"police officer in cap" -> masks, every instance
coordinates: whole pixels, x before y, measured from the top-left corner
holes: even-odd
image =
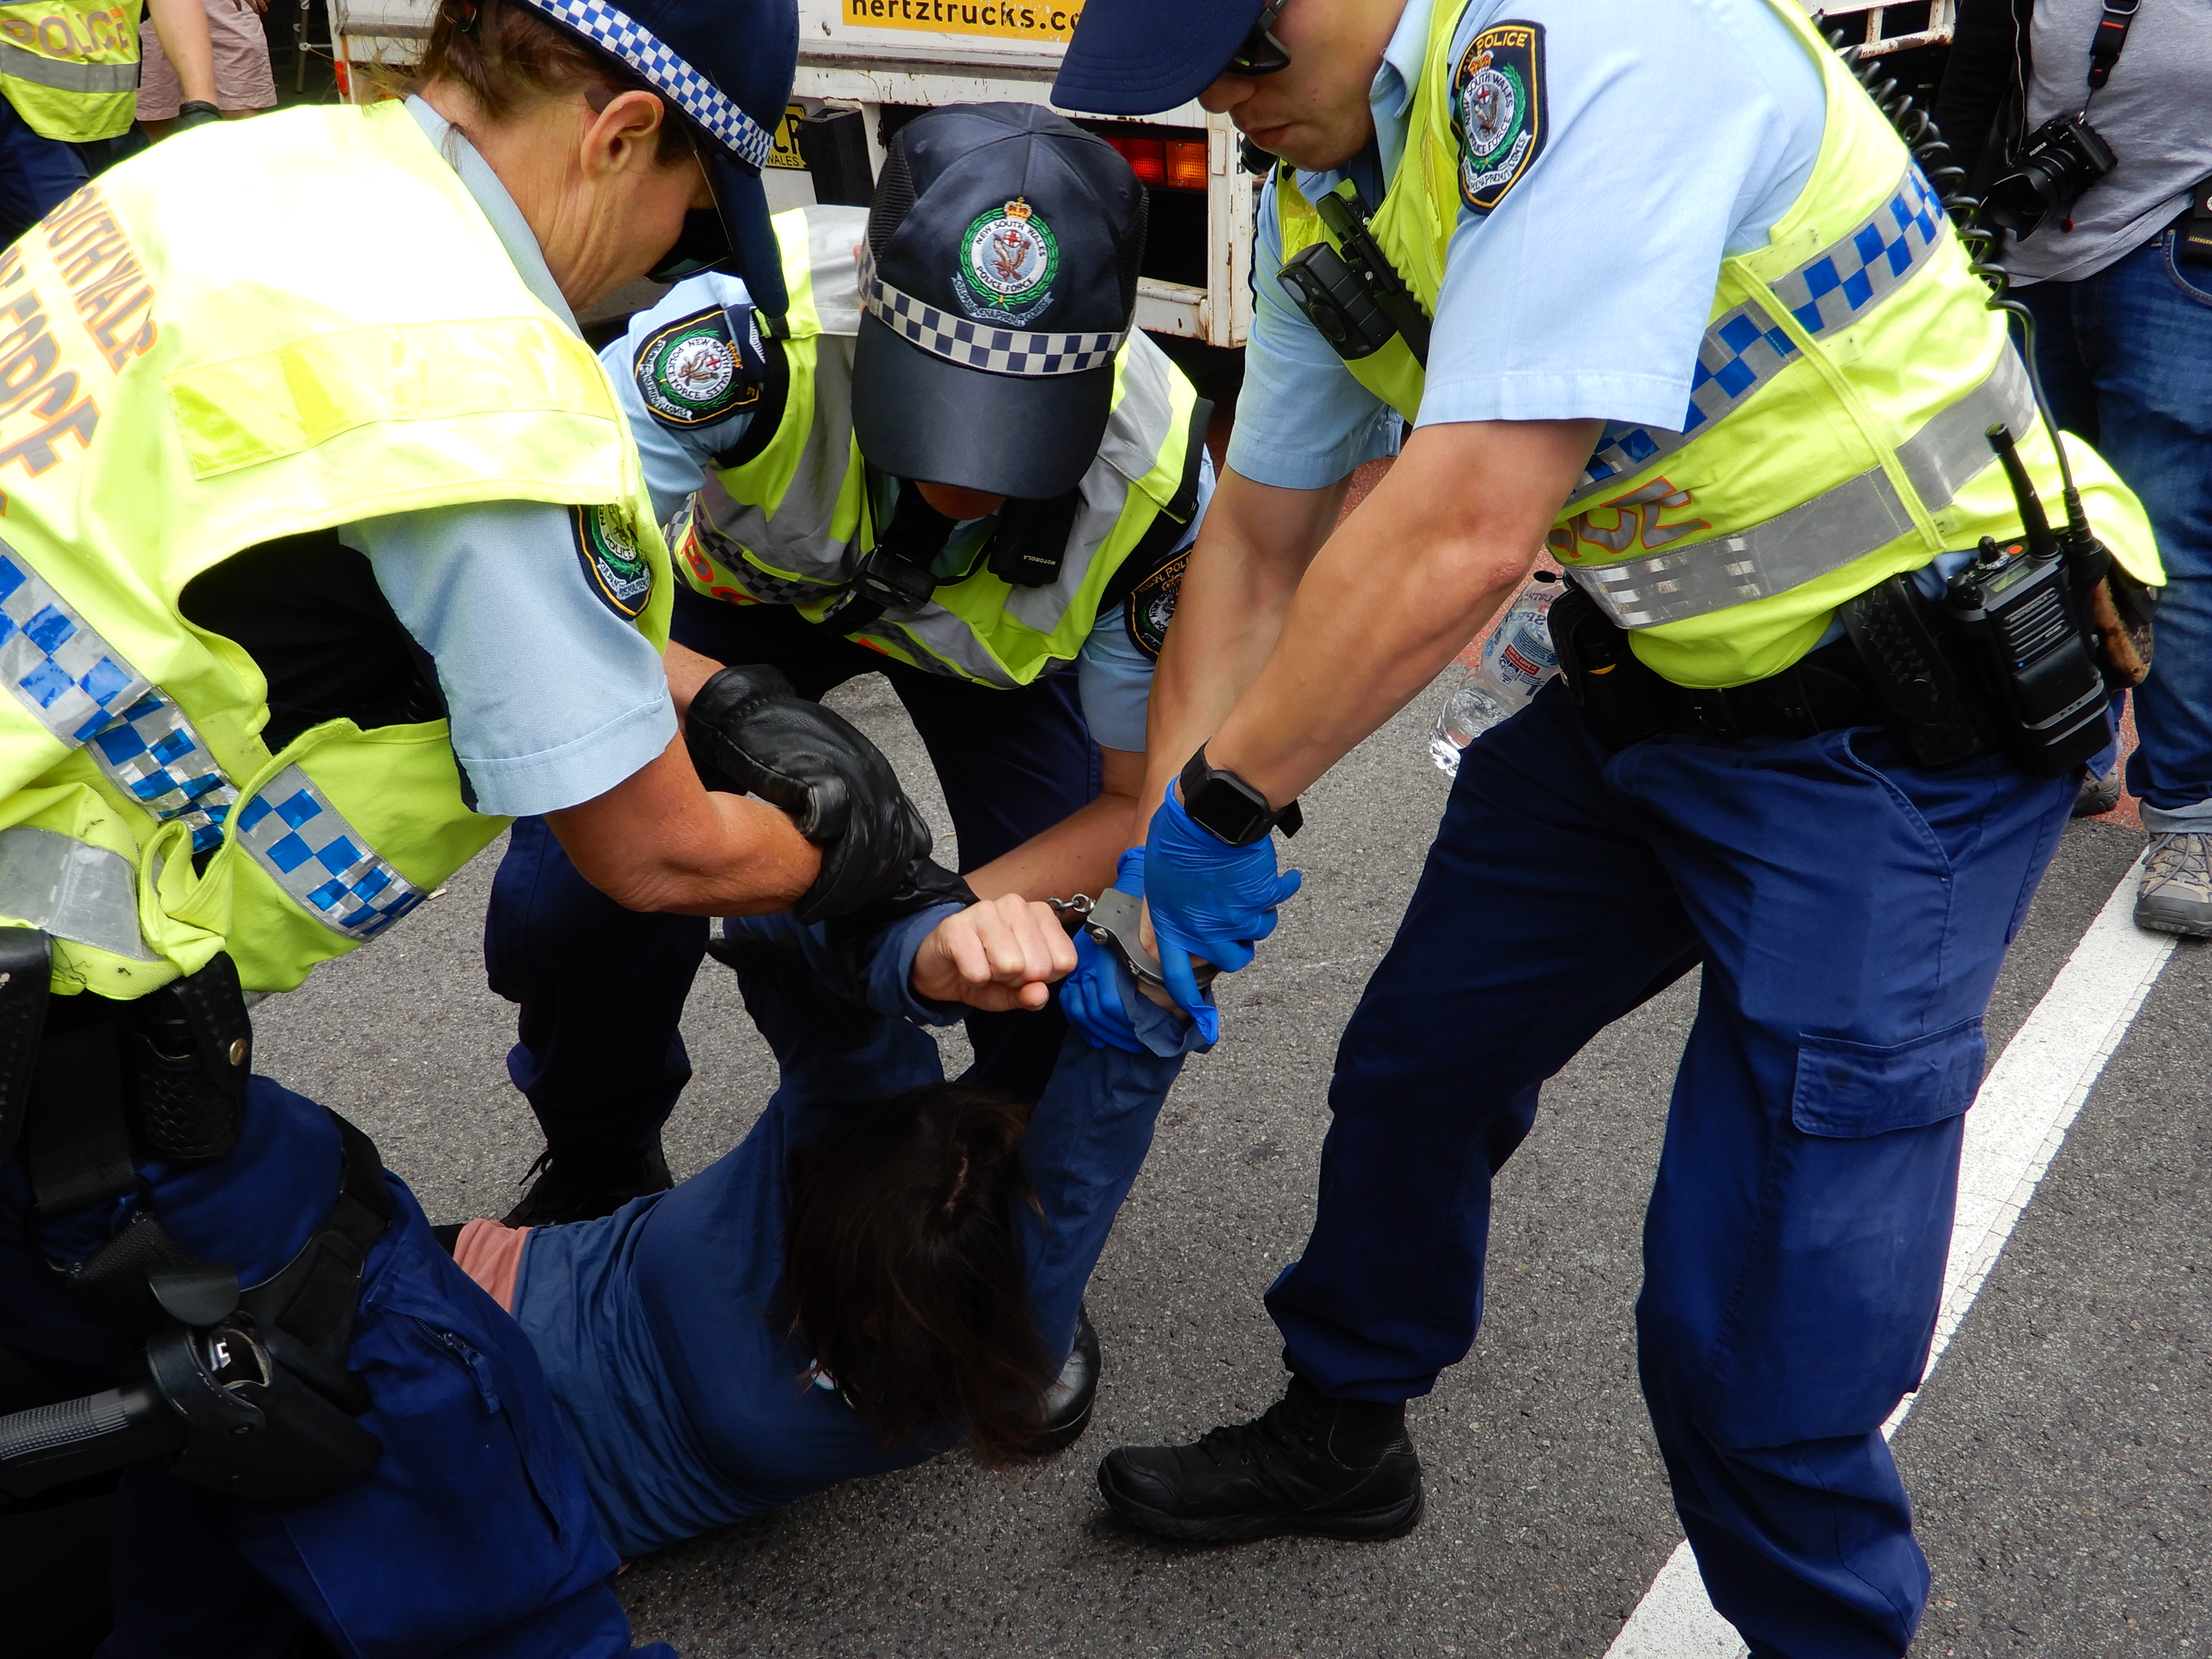
[[[405,102],[300,110],[200,135],[120,166],[0,255],[10,400],[0,410],[8,511],[0,565],[0,1493],[27,1500],[118,1468],[114,1656],[292,1652],[614,1656],[630,1647],[614,1570],[526,1340],[439,1250],[419,1210],[359,1131],[252,1071],[246,1002],[398,926],[514,814],[543,814],[586,876],[627,903],[696,912],[854,915],[908,886],[928,839],[881,757],[835,717],[741,670],[671,690],[660,659],[673,584],[635,445],[573,311],[653,270],[741,270],[764,308],[785,302],[759,176],[796,61],[789,0],[704,6],[690,0],[447,0]],[[967,922],[987,981],[1024,921]],[[688,738],[725,793],[705,791],[677,721],[688,707]]]
[[[1292,1378],[1264,1416],[1188,1445],[1115,1450],[1099,1477],[1118,1513],[1173,1537],[1395,1536],[1420,1519],[1421,1474],[1404,1407],[1468,1352],[1479,1319],[1492,1178],[1533,1125],[1540,1086],[1605,1024],[1700,962],[1703,1005],[1683,1059],[1644,1236],[1640,1376],[1682,1518],[1714,1601],[1760,1656],[1900,1655],[1924,1606],[1929,1578],[1881,1425],[1920,1376],[1942,1289],[1963,1121],[1984,1059],[1981,1020],[2003,951],[2067,818],[2082,765],[2109,746],[2108,690],[2138,675],[2143,589],[2159,573],[2140,507],[2086,447],[2069,446],[2083,526],[2057,536],[2063,477],[2024,372],[1919,164],[1793,1],[1092,0],[1054,91],[1066,107],[1133,115],[1199,98],[1281,161],[1266,186],[1247,376],[1224,479],[1194,556],[1159,676],[1145,883],[1160,941],[1238,966],[1286,893],[1268,832],[1300,792],[1431,681],[1549,549],[1576,585],[1551,613],[1565,677],[1468,749],[1413,903],[1339,1048],[1313,1235],[1267,1294]],[[1346,474],[1395,446],[1412,428],[1382,484],[1337,529]],[[2023,475],[2017,492],[1986,434],[2002,424]]]
[[[809,699],[864,672],[884,673],[915,723],[946,796],[968,884],[984,897],[1098,893],[1133,839],[1151,675],[1212,477],[1202,441],[1209,406],[1133,320],[1147,198],[1124,161],[1103,142],[1033,104],[954,106],[921,115],[894,135],[873,210],[819,205],[777,216],[787,311],[763,322],[745,280],[710,273],[678,284],[601,354],[632,424],[676,564],[671,674],[705,677],[728,663],[773,664]],[[549,1146],[509,1225],[589,1218],[670,1183],[657,1136],[690,1071],[678,1021],[709,934],[697,916],[628,910],[585,878],[544,823],[518,823],[495,884],[486,932],[491,984],[521,1006],[510,1072],[544,1126]],[[970,1014],[979,1079],[1034,1100],[1054,1065],[1064,1029],[1057,1006],[1041,1013]],[[621,963],[619,1008],[605,998],[607,964]]]

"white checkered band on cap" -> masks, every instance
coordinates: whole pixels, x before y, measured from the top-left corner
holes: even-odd
[[[861,289],[863,308],[902,337],[945,361],[984,372],[1028,378],[1075,374],[1109,366],[1127,337],[1127,331],[1108,333],[1039,333],[997,327],[956,315],[906,294],[880,279],[871,260],[861,267]]]
[[[767,165],[772,150],[772,136],[671,47],[644,26],[605,0],[528,0],[529,3],[588,38],[672,96],[683,109],[757,173]]]

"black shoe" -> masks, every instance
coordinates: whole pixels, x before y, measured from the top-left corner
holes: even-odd
[[[522,1178],[532,1184],[520,1202],[502,1218],[508,1227],[545,1225],[593,1219],[606,1216],[637,1197],[669,1189],[674,1185],[657,1137],[649,1147],[624,1152],[549,1145]]]
[[[1085,1307],[1079,1308],[1078,1329],[1071,1352],[1053,1384],[1046,1390],[1043,1399],[1043,1427],[1038,1434],[1017,1449],[1024,1456],[1041,1458],[1054,1455],[1074,1443],[1088,1428],[1096,1399],[1101,1370],[1101,1346]]]
[[[1376,1541],[1401,1536],[1418,1524],[1425,1507],[1419,1459],[1403,1427],[1403,1407],[1328,1399],[1294,1376],[1286,1395],[1253,1423],[1216,1428],[1188,1447],[1119,1448],[1103,1460],[1098,1476],[1102,1492],[1117,1515],[1147,1530],[1182,1540],[1222,1542],[1293,1534]]]

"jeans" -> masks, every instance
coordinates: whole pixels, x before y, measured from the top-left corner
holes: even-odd
[[[2129,788],[2142,800],[2142,821],[2149,830],[2212,832],[2212,271],[2179,265],[2171,231],[2100,272],[2077,281],[2041,283],[2017,291],[2036,319],[2036,362],[2058,422],[2092,443],[2145,504],[2168,579],[2156,616],[2155,657],[2149,678],[2135,693],[2139,747],[2130,765]]]
[[[1389,1402],[1422,1394],[1471,1347],[1480,1316],[1492,1177],[1533,1127],[1540,1086],[1605,1026],[1703,961],[1701,1002],[1678,1073],[1644,1237],[1645,1280],[1637,1309],[1640,1379],[1683,1523],[1717,1607],[1743,1632],[1756,1659],[1892,1659],[1905,1651],[1925,1603],[1929,1575],[1881,1426],[1925,1365],[1949,1243],[1963,1123],[1984,1062],[1982,1020],[1998,969],[2066,823],[2075,782],[2028,779],[2000,757],[1923,772],[1887,731],[1856,729],[1803,738],[1661,736],[1608,755],[1557,683],[1469,747],[1409,911],[1340,1042],[1312,1237],[1267,1294],[1292,1370],[1329,1396]]]
[[[541,818],[518,820],[496,876],[486,921],[486,963],[492,989],[519,1005],[518,1042],[509,1054],[509,1077],[530,1101],[550,1143],[611,1152],[651,1144],[691,1075],[678,1022],[709,936],[706,918],[627,911],[584,881]],[[1062,673],[1016,690],[995,690],[915,669],[817,629],[786,607],[730,605],[678,589],[672,634],[679,642],[724,663],[773,663],[811,699],[864,672],[884,672],[927,746],[954,821],[963,872],[987,863],[1085,805],[1099,791],[1098,757],[1074,701],[1074,673]],[[966,1023],[982,1082],[1033,1100],[1054,1066],[1066,1025],[1055,1003],[1040,1013],[971,1014]]]

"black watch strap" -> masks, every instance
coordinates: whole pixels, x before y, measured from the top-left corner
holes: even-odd
[[[1264,793],[1232,772],[1211,767],[1203,744],[1182,769],[1179,781],[1185,811],[1199,824],[1230,845],[1246,846],[1260,842],[1273,830],[1280,829],[1286,837],[1295,836],[1303,825],[1303,811],[1296,798],[1279,810],[1271,807]]]

